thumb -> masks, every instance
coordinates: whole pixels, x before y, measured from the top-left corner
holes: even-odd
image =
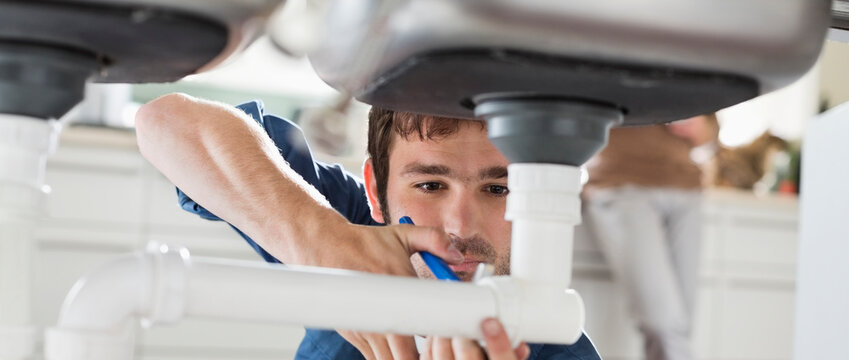
[[[464,258],[462,254],[451,242],[447,234],[443,231],[439,229],[430,227],[406,226],[397,226],[399,233],[399,237],[403,240],[410,255],[420,251],[426,251],[450,263],[458,264],[463,262]]]

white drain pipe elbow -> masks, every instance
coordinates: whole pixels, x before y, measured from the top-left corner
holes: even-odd
[[[149,267],[149,258],[139,254],[119,258],[77,281],[63,303],[57,326],[46,331],[45,338],[45,358],[49,360],[58,359],[78,360],[89,359],[132,359],[134,347],[134,315],[145,308],[148,297],[150,280],[146,274]]]
[[[511,278],[492,278],[492,283],[499,294],[513,294],[516,303],[499,303],[502,307],[500,313],[506,315],[502,320],[512,338],[531,339],[541,342],[567,344],[575,343],[582,334],[585,317],[584,304],[578,293],[571,289],[574,226],[581,222],[580,190],[582,186],[580,168],[568,165],[529,163],[516,163],[509,165],[508,178],[509,193],[504,217],[512,223],[511,262]],[[507,314],[518,314],[510,319]]]
[[[497,276],[481,279],[477,284],[492,288],[497,297],[499,318],[509,336],[516,346],[520,340],[538,343],[571,344],[577,342],[583,333],[583,327],[585,320],[585,308],[582,299],[578,293],[570,289],[565,289],[536,282],[529,282],[516,279],[511,276]]]
[[[77,281],[67,296],[61,310],[57,326],[46,330],[45,338],[45,359],[50,360],[58,359],[75,360],[120,360],[133,358],[135,320],[140,317],[144,325],[156,322],[174,322],[182,317],[184,298],[185,270],[188,265],[188,253],[184,251],[171,251],[163,245],[160,251],[128,255],[112,261]]]

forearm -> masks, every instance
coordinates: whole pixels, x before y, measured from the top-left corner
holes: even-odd
[[[136,124],[139,147],[143,155],[168,178],[189,196],[208,210],[239,228],[270,253],[282,261],[292,263],[302,263],[301,242],[309,239],[330,226],[348,223],[341,216],[329,207],[325,199],[286,164],[274,144],[261,127],[244,113],[229,106],[196,99],[183,95],[166,95],[143,106],[137,115]]]

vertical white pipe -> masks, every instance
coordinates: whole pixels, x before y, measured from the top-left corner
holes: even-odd
[[[580,207],[581,172],[578,167],[554,164],[537,164],[519,163],[509,165],[508,185],[510,192],[507,199],[506,219],[512,223],[511,275],[516,278],[533,283],[541,282],[564,289],[569,287],[571,278],[573,239],[573,228],[581,222]]]
[[[32,323],[32,312],[30,306],[32,245],[30,241],[30,233],[33,223],[20,217],[9,214],[7,209],[1,209],[0,214],[0,360],[9,360],[26,359],[33,353],[36,336],[35,328]]]
[[[531,282],[543,282],[550,285],[555,285],[561,289],[567,289],[570,285],[572,269],[573,235],[574,225],[559,222],[522,219],[513,221],[513,239],[519,239],[519,241],[513,241],[511,252],[511,274],[517,278]]]
[[[44,197],[44,178],[46,158],[55,143],[57,125],[53,122],[16,115],[0,114],[0,359],[26,359],[33,353],[35,334],[30,305],[33,239],[32,231],[42,212]]]
[[[57,122],[23,116],[6,114],[0,114],[0,164],[0,180],[5,184],[17,184],[39,189],[43,186],[47,155],[54,149],[59,127]]]

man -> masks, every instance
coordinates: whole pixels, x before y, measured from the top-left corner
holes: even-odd
[[[430,276],[429,270],[414,256],[415,272],[408,257],[418,251],[429,251],[449,261],[463,279],[469,281],[478,262],[494,263],[499,274],[509,272],[510,225],[504,218],[507,161],[487,139],[483,122],[439,118],[374,109],[370,112],[368,158],[364,170],[365,186],[340,168],[314,162],[298,128],[285,120],[264,114],[260,103],[249,103],[240,107],[242,111],[180,95],[167,95],[140,108],[136,125],[140,148],[144,156],[192,198],[181,196],[182,207],[209,219],[227,219],[267,261],[344,268],[390,274]],[[306,359],[367,358],[371,359],[418,358],[412,337],[344,332],[345,340],[333,331],[308,330],[296,357]],[[481,325],[487,341],[486,356],[499,359],[560,357],[595,360],[599,356],[586,336],[573,346],[533,345],[512,349],[500,323],[489,318]],[[431,338],[423,354],[423,358],[482,358],[485,352],[469,339]],[[344,220],[363,225],[392,224],[405,214],[421,226],[356,226]]]

